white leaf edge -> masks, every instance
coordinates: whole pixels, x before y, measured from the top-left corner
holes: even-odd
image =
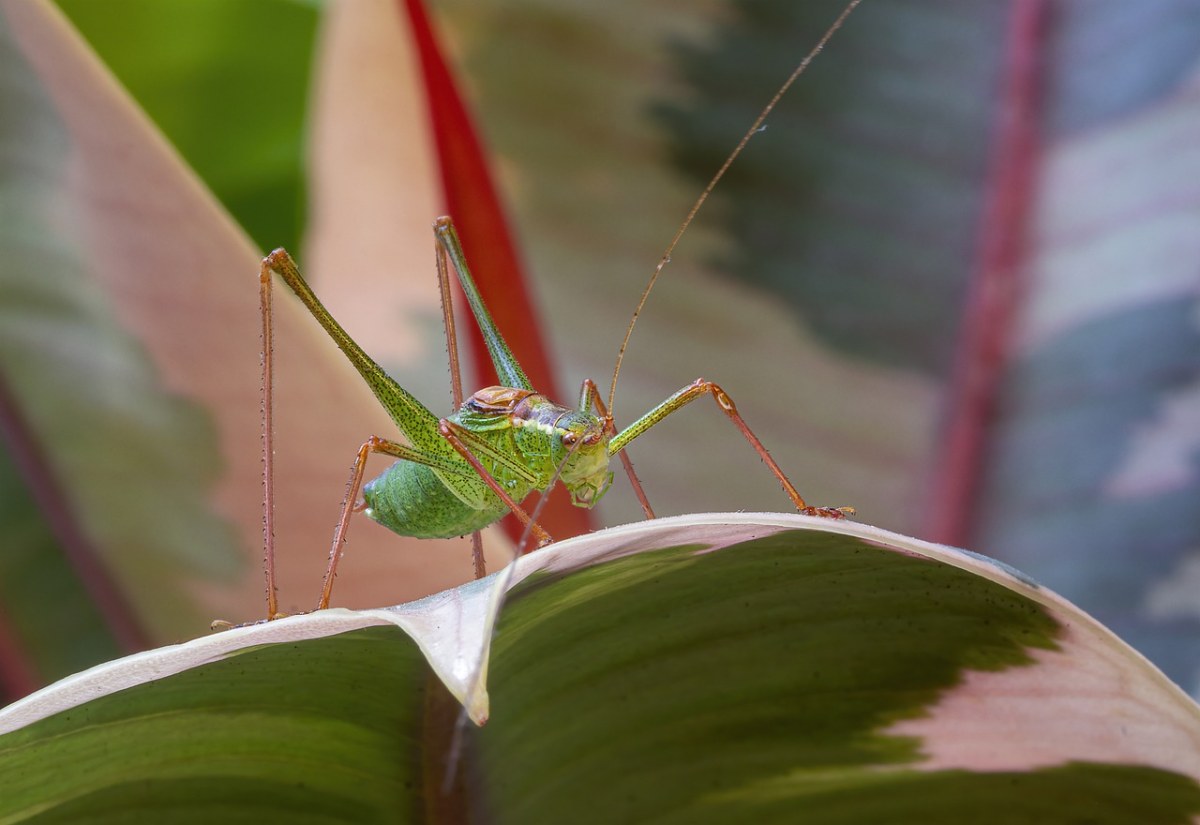
[[[394,625],[412,637],[432,668],[478,726],[488,721],[489,702],[486,684],[491,637],[505,595],[516,585],[535,573],[564,573],[638,553],[672,546],[698,544],[707,552],[786,530],[806,529],[853,536],[890,549],[950,565],[994,581],[1084,625],[1121,647],[1168,696],[1193,707],[1196,703],[1146,659],[1081,610],[1012,568],[979,554],[923,541],[860,523],[777,513],[712,513],[663,518],[615,527],[567,540],[522,557],[488,577],[405,604],[357,611],[337,608],[239,627],[111,661],[64,678],[0,710],[0,736],[106,695],[221,660],[246,648],[321,638],[368,627]]]

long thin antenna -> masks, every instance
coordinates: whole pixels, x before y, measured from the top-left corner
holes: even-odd
[[[798,77],[805,71],[861,0],[852,0],[840,15],[782,85],[764,108],[710,181],[694,204],[661,257],[642,294],[627,328],[617,356],[610,387],[607,406],[611,416],[613,411],[617,383],[624,356],[635,325],[660,274],[671,258],[672,253],[700,209],[728,169],[741,153],[750,140],[760,129],[768,116]]]

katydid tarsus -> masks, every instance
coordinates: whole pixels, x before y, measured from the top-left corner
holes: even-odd
[[[620,369],[634,326],[657,280],[680,239],[715,186],[798,76],[804,71],[860,0],[852,0],[776,93],[705,188],[659,260],[641,296],[619,347],[606,404],[591,379],[583,381],[577,405],[564,406],[535,391],[481,300],[451,219],[443,216],[434,223],[436,259],[451,376],[452,414],[439,418],[383,371],[324,308],[285,249],[277,249],[263,260],[259,274],[263,325],[263,413],[266,577],[269,619],[279,615],[274,580],[272,458],[272,348],[271,303],[272,274],[280,276],[355,366],[406,439],[406,444],[373,435],[361,445],[355,458],[333,540],[318,609],[327,608],[352,514],[357,510],[399,534],[421,538],[446,538],[472,534],[476,578],[485,574],[479,531],[510,512],[517,515],[540,547],[553,540],[520,503],[529,495],[561,481],[577,506],[592,507],[602,498],[613,480],[610,458],[619,456],[647,519],[655,516],[625,450],[633,440],[676,411],[703,396],[711,397],[774,475],[800,513],[841,519],[853,509],[809,506],[742,417],[728,394],[715,382],[697,378],[621,430],[612,417]],[[459,282],[502,384],[481,389],[464,400],[450,287],[451,268]],[[386,471],[364,485],[366,461],[373,452],[397,459]]]

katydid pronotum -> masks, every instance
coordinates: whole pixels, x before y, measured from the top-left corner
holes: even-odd
[[[405,437],[407,444],[372,435],[361,445],[355,458],[336,529],[317,610],[328,607],[351,516],[357,510],[398,534],[420,538],[448,538],[472,533],[475,577],[485,575],[480,530],[512,511],[541,547],[553,540],[521,503],[529,494],[563,483],[576,506],[592,507],[602,498],[613,480],[609,459],[618,455],[647,519],[655,515],[625,450],[632,441],[671,414],[704,395],[712,398],[774,475],[800,513],[838,519],[854,512],[848,507],[815,507],[808,504],[740,415],[731,397],[715,382],[697,378],[623,429],[616,428],[612,413],[620,369],[632,331],[652,289],[680,239],[715,186],[797,77],[804,71],[860,0],[852,0],[776,93],[703,191],[656,265],[631,318],[617,356],[606,405],[592,379],[583,381],[577,406],[563,406],[535,391],[480,298],[451,219],[443,216],[434,223],[436,259],[452,385],[453,413],[440,419],[392,378],[357,344],[317,299],[288,252],[278,248],[263,260],[260,271],[263,330],[263,421],[266,567],[268,619],[279,616],[274,577],[272,513],[272,361],[271,293],[273,273],[281,277],[354,365]],[[449,279],[453,268],[502,384],[483,388],[464,400]],[[398,459],[379,476],[363,484],[367,459],[374,452]]]

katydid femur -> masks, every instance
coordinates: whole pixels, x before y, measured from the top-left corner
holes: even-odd
[[[436,258],[450,366],[454,412],[440,419],[391,378],[349,335],[318,300],[287,251],[278,248],[263,260],[260,272],[263,330],[263,407],[265,527],[268,618],[279,616],[274,579],[272,507],[272,360],[271,297],[272,272],[281,277],[351,361],[406,438],[406,444],[372,435],[357,451],[337,525],[317,610],[327,608],[352,513],[357,509],[398,534],[420,538],[449,538],[472,533],[475,576],[485,575],[480,530],[512,511],[542,547],[553,539],[520,504],[533,491],[545,492],[560,480],[577,506],[591,508],[602,498],[612,482],[611,457],[619,456],[647,519],[655,516],[626,452],[629,443],[674,412],[702,396],[710,396],[766,464],[800,513],[842,519],[852,508],[810,507],[743,419],[729,395],[716,383],[700,378],[688,384],[622,430],[616,428],[612,413],[619,370],[634,326],[654,284],[680,238],[721,177],[790,86],[860,1],[853,0],[776,93],[697,200],[655,268],[628,326],[616,360],[607,404],[601,401],[595,382],[584,380],[576,407],[562,406],[534,390],[481,300],[450,217],[435,221]],[[502,385],[486,387],[463,399],[449,273],[453,268]],[[398,460],[375,479],[363,484],[367,457],[374,452],[392,456]]]

